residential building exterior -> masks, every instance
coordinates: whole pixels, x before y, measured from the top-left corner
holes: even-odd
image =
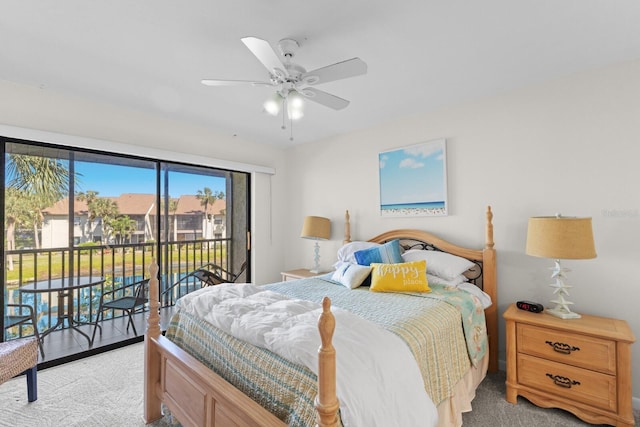
[[[200,200],[194,195],[182,195],[175,200],[175,212],[169,211],[170,224],[168,240],[177,241],[194,240],[200,238],[226,238],[226,201],[218,199],[208,206],[206,216]],[[125,238],[126,243],[144,243],[159,238],[152,226],[155,222],[156,207],[154,194],[145,194],[126,193],[116,197],[107,197],[117,203],[119,215],[128,216],[135,224],[133,231]],[[69,231],[69,201],[66,197],[43,211],[43,221],[41,231],[41,248],[53,248],[67,246]],[[116,243],[115,236],[102,226],[102,218],[89,219],[89,211],[86,201],[75,198],[74,203],[74,220],[73,233],[74,245],[90,242],[112,244]]]

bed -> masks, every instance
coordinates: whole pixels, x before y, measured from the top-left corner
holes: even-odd
[[[174,342],[160,333],[157,305],[158,282],[153,278],[150,284],[150,307],[149,324],[145,339],[145,390],[144,420],[149,423],[163,417],[163,405],[185,426],[276,426],[297,425],[289,419],[283,422],[282,408],[273,407],[270,394],[256,399],[255,389],[262,393],[263,389],[254,385],[232,384],[223,378],[228,376],[224,368],[217,369],[221,376],[208,367],[211,363],[193,348],[199,346],[208,347],[210,341],[220,342],[224,348],[234,350],[218,355],[218,360],[227,364],[226,371],[237,371],[242,361],[252,367],[256,359],[245,359],[244,353],[238,360],[226,357],[240,351],[238,346],[258,359],[272,359],[269,350],[261,349],[221,333],[212,338],[203,339],[208,329],[207,323],[194,318],[185,310],[178,310],[171,324],[194,324],[198,332],[170,331]],[[465,354],[468,364],[463,368],[458,367],[454,378],[445,378],[450,384],[433,386],[421,367],[420,371],[425,379],[425,388],[438,397],[435,401],[440,425],[461,425],[461,413],[469,410],[477,386],[488,371],[497,371],[497,310],[496,261],[493,238],[492,212],[490,206],[486,213],[486,235],[484,249],[472,249],[453,244],[424,231],[414,230],[393,230],[367,240],[382,246],[397,240],[403,251],[403,255],[431,251],[446,253],[472,261],[473,267],[464,272],[468,282],[481,289],[493,302],[483,312],[486,329],[486,344],[488,348],[475,363]],[[339,332],[334,336],[336,322],[340,325],[341,316],[336,320],[330,308],[333,300],[335,314],[343,315],[340,306],[348,306],[347,294],[371,295],[375,293],[361,288],[346,291],[339,286],[330,287],[330,277],[321,277],[293,284],[295,291],[292,297],[314,300],[322,306],[318,322],[319,340],[317,371],[311,372],[307,369],[300,369],[275,355],[266,372],[270,373],[286,364],[288,369],[302,372],[303,380],[295,382],[297,388],[305,388],[304,393],[318,395],[313,400],[313,416],[318,426],[338,426],[342,423],[339,411],[340,403],[336,395],[336,383],[340,384],[341,377],[336,378],[336,357],[341,360],[333,345],[333,340],[340,338]],[[292,281],[265,285],[266,290],[284,294],[292,285]],[[439,287],[434,283],[433,288],[435,296],[451,291],[450,287]],[[440,310],[451,311],[451,304],[433,304]],[[396,328],[399,321],[391,319],[385,327],[390,330]],[[346,225],[345,243],[351,242],[348,219]],[[152,266],[151,278],[157,277],[157,267]],[[289,378],[290,373],[274,375],[278,378]],[[393,300],[393,293],[378,293]],[[330,298],[323,294],[333,290]],[[260,383],[266,375],[258,375]],[[466,331],[462,338],[469,340]],[[285,404],[284,412],[291,411]],[[393,330],[399,337],[402,332]]]

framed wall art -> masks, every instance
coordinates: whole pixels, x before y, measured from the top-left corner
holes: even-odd
[[[380,209],[381,217],[444,216],[448,215],[446,167],[446,139],[440,139],[379,153]]]

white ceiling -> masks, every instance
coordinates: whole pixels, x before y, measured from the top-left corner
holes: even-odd
[[[282,146],[310,142],[404,116],[425,112],[466,100],[500,92],[616,62],[640,58],[640,0],[326,0],[121,0],[99,1],[73,0],[0,1],[0,79],[7,80],[198,124],[247,139]],[[295,38],[301,46],[293,61],[310,70],[357,56],[368,64],[368,74],[322,85],[317,87],[352,102],[345,110],[337,111],[309,102],[302,120],[294,124],[294,142],[280,128],[282,120],[262,112],[262,102],[274,91],[266,87],[206,87],[199,82],[204,78],[254,80],[267,80],[267,71],[239,39],[250,35],[269,41],[275,49],[281,38]]]

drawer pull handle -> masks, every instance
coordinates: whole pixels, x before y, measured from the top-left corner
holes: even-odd
[[[570,388],[574,385],[580,385],[580,382],[573,380],[569,378],[557,375],[553,375],[548,373],[545,375],[547,376],[553,380],[555,385],[565,388]]]
[[[572,351],[578,351],[581,349],[580,348],[563,343],[547,341],[544,342],[549,345],[553,348],[554,351],[564,354],[571,354]]]

